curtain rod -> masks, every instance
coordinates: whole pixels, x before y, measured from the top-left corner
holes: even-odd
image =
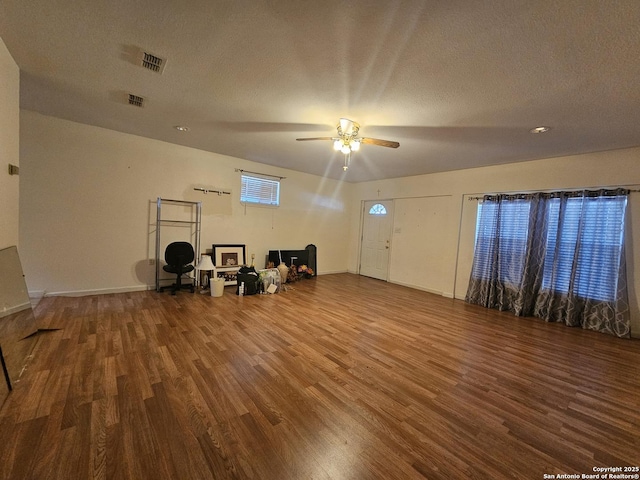
[[[591,187],[575,190],[565,190],[568,192],[579,192],[585,190],[590,190],[618,188],[624,188],[623,186],[613,187]],[[504,193],[506,192],[498,193],[492,193],[486,195],[494,195],[505,194],[510,195],[525,194],[534,193],[529,191],[527,192],[512,192]],[[473,196],[467,197],[467,201],[480,200],[484,200],[484,195],[482,196]],[[626,189],[631,193],[635,193],[640,192],[640,189]],[[555,190],[553,191],[542,191],[542,193],[551,193],[557,191]]]
[[[239,169],[236,168],[235,171],[238,172],[245,173],[249,173],[264,176],[266,177],[277,178],[281,180],[284,179],[286,179],[286,177],[274,175],[267,174]]]
[[[202,188],[197,188],[197,187],[193,189],[196,191],[201,191],[205,194],[210,193],[217,193],[219,196],[224,195],[230,195],[231,193],[232,192],[221,190],[210,189]]]

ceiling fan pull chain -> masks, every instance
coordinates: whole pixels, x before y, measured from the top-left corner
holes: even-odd
[[[344,162],[343,171],[347,171],[350,163],[350,152],[344,155]]]

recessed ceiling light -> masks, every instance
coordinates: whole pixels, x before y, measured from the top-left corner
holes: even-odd
[[[538,126],[540,127],[536,127],[530,130],[530,133],[535,134],[539,134],[547,132],[551,129],[551,127],[545,126]]]
[[[181,132],[185,132],[189,131],[189,127],[177,125],[178,126],[174,126],[175,129]]]

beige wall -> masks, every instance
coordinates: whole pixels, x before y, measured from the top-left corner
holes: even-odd
[[[427,175],[358,184],[353,186],[352,199],[352,226],[349,247],[349,271],[357,272],[359,255],[359,236],[362,202],[378,198],[395,199],[395,211],[389,271],[389,281],[459,298],[464,298],[470,273],[473,254],[477,201],[469,201],[468,197],[494,192],[589,188],[600,186],[640,185],[640,147],[620,150]],[[627,260],[632,312],[633,330],[636,335],[640,334],[640,311],[637,304],[640,293],[640,278],[634,274],[640,270],[640,193],[631,193],[629,205],[629,226],[627,238]],[[399,215],[399,211],[409,212],[408,216]]]
[[[254,252],[257,266],[262,267],[269,249],[302,249],[311,242],[318,247],[318,273],[346,271],[348,251],[344,246],[345,233],[349,228],[347,184],[297,172],[279,169],[234,158],[45,116],[29,111],[21,111],[21,175],[22,179],[20,225],[21,254],[29,290],[34,293],[94,293],[142,289],[155,284],[155,267],[149,263],[155,257],[155,200],[159,197],[203,202],[202,251],[215,243],[246,244],[248,258]],[[240,177],[237,168],[284,176],[281,185],[281,208],[244,207],[239,203]],[[232,196],[205,195],[194,191],[194,187],[212,187],[232,191]],[[163,227],[163,235],[189,236]]]
[[[18,244],[19,206],[19,176],[8,174],[8,164],[19,165],[19,70],[4,43],[0,38],[0,248]]]
[[[213,243],[246,243],[248,255],[255,253],[259,267],[270,248],[302,248],[310,242],[318,246],[318,273],[358,271],[362,201],[378,199],[394,199],[394,220],[388,280],[451,297],[464,298],[472,262],[477,203],[467,197],[493,192],[568,189],[640,184],[639,148],[621,150],[357,184],[344,183],[94,127],[22,111],[21,116],[21,156],[20,245],[27,282],[32,293],[95,293],[146,288],[154,284],[155,267],[149,264],[154,255],[155,198],[159,197],[203,201],[202,251]],[[244,207],[239,203],[239,176],[235,167],[288,177],[282,183],[282,207],[277,209]],[[640,333],[640,281],[634,273],[640,271],[640,193],[630,195],[627,252],[634,335]],[[193,186],[214,187],[233,191],[229,198],[193,192]]]

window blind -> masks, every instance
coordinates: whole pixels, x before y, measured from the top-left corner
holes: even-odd
[[[561,293],[567,293],[571,291],[581,297],[607,301],[613,301],[616,296],[618,276],[624,231],[624,219],[627,199],[626,195],[616,197],[590,197],[568,198],[563,206],[559,198],[550,199],[547,224],[548,228],[542,288]],[[572,268],[576,269],[572,284]]]
[[[515,199],[501,202],[485,202],[479,205],[476,239],[476,249],[472,271],[473,277],[482,279],[496,278],[505,283],[517,284],[521,283],[527,241],[530,205],[529,200]]]
[[[241,174],[241,202],[274,206],[279,206],[280,181],[246,174]]]
[[[624,220],[627,201],[626,195],[614,196],[580,196],[565,198],[547,198],[546,221],[546,239],[542,240],[544,251],[542,289],[564,294],[571,292],[580,297],[613,302],[616,296],[624,235]],[[526,255],[531,200],[514,198],[500,201],[486,201],[480,204],[478,210],[475,253],[472,269],[472,277],[486,280],[495,279],[507,284],[521,284]]]

